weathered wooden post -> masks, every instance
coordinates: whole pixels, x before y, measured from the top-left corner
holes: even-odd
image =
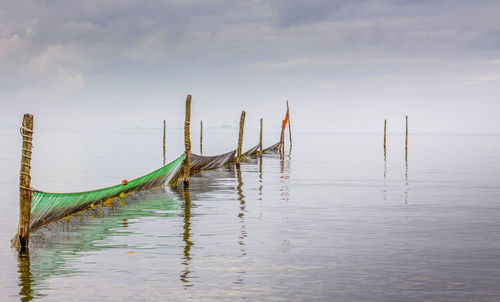
[[[237,150],[236,167],[240,167],[241,157],[242,149],[243,135],[245,116],[246,115],[245,111],[242,111],[240,120],[239,131],[238,143]]]
[[[405,161],[409,160],[408,159],[408,116],[406,116],[406,128],[405,145]]]
[[[187,95],[186,101],[185,116],[184,135],[185,133],[185,155],[184,178],[184,185],[187,186],[189,185],[190,168],[191,158],[191,152],[190,129],[190,124],[191,102],[191,95]]]
[[[165,165],[166,161],[166,122],[164,119],[163,124],[163,165]]]
[[[263,118],[261,118],[260,121],[260,136],[259,141],[260,149],[259,156],[262,161],[263,147],[263,142],[262,144],[263,136]]]
[[[292,143],[291,126],[291,122],[289,110],[288,101],[287,99],[287,107],[288,119],[289,133],[289,137],[290,151],[292,147]]]
[[[201,119],[200,124],[200,155],[202,155],[203,154],[202,149],[203,132],[203,123]]]
[[[387,123],[387,119],[385,119],[384,122],[384,146],[383,144],[384,150],[384,159],[386,159],[386,133]]]
[[[16,246],[22,251],[28,248],[29,244],[29,236],[30,220],[32,196],[31,182],[31,178],[30,174],[31,166],[30,167],[33,142],[33,115],[29,114],[25,114],[23,119],[22,126],[20,130],[22,137],[22,153],[20,175],[20,182],[19,186],[20,190],[20,214],[18,228],[16,238]]]
[[[282,158],[284,155],[284,134],[285,126],[285,122],[283,119],[282,122],[281,132],[280,139],[280,154]]]

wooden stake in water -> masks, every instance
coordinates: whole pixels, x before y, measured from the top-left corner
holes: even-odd
[[[262,161],[263,145],[262,141],[263,139],[263,120],[261,117],[260,122],[260,134],[259,143],[260,147],[259,156]]]
[[[201,119],[200,124],[200,155],[202,155],[203,154],[202,149],[203,132],[203,123]]]
[[[284,154],[284,136],[285,124],[283,119],[282,121],[281,133],[280,138],[280,154],[282,158]]]
[[[287,106],[288,118],[289,134],[289,139],[290,151],[292,147],[292,143],[291,126],[291,122],[289,108],[288,103],[288,99],[287,101]]]
[[[387,125],[387,121],[385,118],[384,123],[384,146],[383,144],[384,150],[384,159],[386,159],[386,133]]]
[[[163,124],[163,165],[165,165],[166,161],[166,122],[164,119]]]
[[[406,116],[406,128],[405,145],[405,161],[409,160],[408,159],[408,116]]]
[[[191,102],[191,95],[187,95],[186,101],[185,116],[184,134],[185,138],[185,155],[184,178],[184,184],[185,186],[189,185],[190,168],[191,158],[191,151],[190,128],[190,124]]]
[[[29,114],[25,114],[23,119],[22,126],[20,130],[22,138],[22,153],[20,175],[20,182],[19,186],[20,190],[20,214],[17,234],[15,240],[16,245],[19,250],[23,251],[27,249],[29,245],[29,232],[31,208],[32,197],[31,180],[30,172],[31,168],[31,160],[33,141],[32,137],[33,135],[33,115]]]
[[[243,135],[244,123],[245,119],[245,115],[246,115],[245,111],[242,111],[240,120],[239,133],[237,150],[236,167],[240,167],[242,149]]]

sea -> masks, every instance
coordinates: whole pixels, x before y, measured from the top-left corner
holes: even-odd
[[[20,254],[10,245],[19,221],[19,181],[21,138],[18,129],[0,129],[0,301],[7,301],[382,301],[500,301],[500,134],[409,133],[407,157],[404,133],[388,133],[385,157],[382,133],[293,133],[291,145],[286,131],[285,154],[265,154],[261,160],[257,158],[244,159],[239,170],[234,165],[193,175],[189,186],[165,187],[128,195],[108,208],[98,207],[43,226],[31,233],[29,252]],[[141,176],[163,166],[163,129],[39,129],[35,127],[31,174],[33,188],[50,192],[78,192],[111,186]],[[237,129],[207,129],[203,133],[203,155],[217,155],[237,148]],[[183,155],[183,129],[166,129],[166,163]],[[259,134],[256,129],[245,130],[243,149],[249,149],[258,143]],[[279,129],[267,129],[264,133],[264,147],[279,141]],[[199,155],[199,132],[192,133],[192,150]]]

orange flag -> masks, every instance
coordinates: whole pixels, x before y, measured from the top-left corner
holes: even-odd
[[[284,122],[282,126],[283,129],[286,127],[288,120],[289,115],[288,108],[286,114],[284,121]]]

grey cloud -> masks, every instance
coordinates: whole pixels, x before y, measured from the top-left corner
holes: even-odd
[[[257,0],[239,1],[222,0],[200,1],[143,1],[135,0],[113,1],[4,1],[0,6],[0,98],[20,100],[30,104],[31,99],[39,99],[50,105],[61,105],[73,96],[90,104],[113,107],[116,101],[133,106],[135,97],[152,106],[157,99],[177,98],[188,92],[217,96],[209,101],[219,107],[225,104],[242,107],[234,101],[266,105],[273,99],[279,100],[289,94],[306,102],[313,97],[338,99],[342,97],[361,102],[379,93],[392,95],[396,98],[415,97],[417,89],[435,92],[440,88],[433,82],[445,83],[451,92],[455,84],[472,93],[482,85],[493,91],[498,78],[498,65],[488,63],[500,60],[500,25],[497,20],[500,13],[500,4],[494,1],[413,1],[391,0],[369,1],[286,0],[266,1]],[[212,110],[208,105],[203,110]]]
[[[334,1],[328,0],[313,0],[309,1],[291,0],[280,1],[277,7],[279,12],[279,24],[282,26],[287,27],[295,25],[299,25],[317,22],[327,19],[329,15],[347,5],[351,2],[350,1],[344,0],[338,0]]]

